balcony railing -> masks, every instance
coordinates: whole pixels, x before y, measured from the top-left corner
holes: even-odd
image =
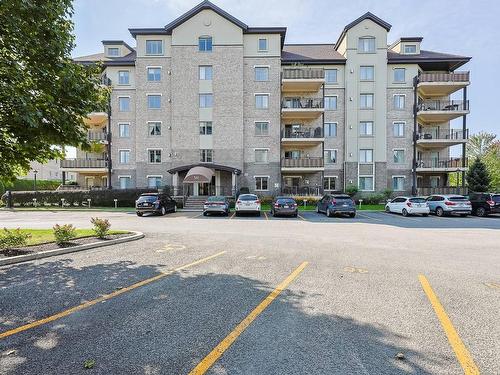
[[[417,135],[417,140],[466,140],[469,138],[468,129],[466,129],[464,133],[463,129],[449,129],[445,130],[433,129],[424,129],[419,130],[421,131]]]
[[[103,132],[93,131],[88,131],[88,140],[91,141],[106,141],[107,139],[107,133]]]
[[[462,158],[450,158],[446,159],[430,158],[424,158],[417,160],[417,168],[463,168]],[[465,163],[465,167],[467,167],[468,163],[466,158]]]
[[[66,159],[60,161],[60,167],[63,168],[106,168],[107,166],[106,160],[102,159]]]
[[[417,187],[417,195],[422,196],[427,196],[435,194],[450,194],[467,195],[468,193],[468,188],[466,187],[458,186],[451,187],[453,186],[444,186],[440,187]]]
[[[282,79],[324,79],[324,70],[316,68],[287,68],[282,70]]]
[[[318,168],[324,166],[324,159],[321,157],[311,157],[307,158],[295,158],[297,159],[289,158],[282,158],[281,162],[281,166],[285,168]]]
[[[287,109],[323,109],[324,107],[323,98],[285,98],[282,102],[282,108]]]
[[[284,185],[281,190],[281,195],[294,196],[306,196],[304,197],[313,196],[322,196],[324,192],[323,187],[317,186],[311,186],[307,185],[299,186],[288,186]],[[302,201],[298,201],[299,205],[304,203]]]
[[[418,76],[418,83],[427,82],[469,82],[469,71],[465,72],[445,73],[423,73]]]
[[[426,100],[418,103],[417,109],[419,111],[465,111],[469,110],[469,101],[457,100]]]
[[[282,138],[291,139],[297,139],[318,138],[323,138],[323,127],[317,127],[315,128],[311,127],[300,127],[302,128],[286,129],[282,130],[281,134]]]

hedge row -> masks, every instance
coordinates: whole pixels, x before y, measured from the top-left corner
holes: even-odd
[[[30,179],[18,179],[13,183],[4,185],[0,184],[0,194],[4,194],[6,190],[14,191],[30,191],[34,190],[34,180]],[[58,180],[37,180],[36,185],[37,190],[56,190],[62,182]]]

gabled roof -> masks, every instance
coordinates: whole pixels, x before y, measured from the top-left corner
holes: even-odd
[[[452,71],[467,63],[472,58],[470,57],[450,54],[424,50],[420,50],[420,54],[405,55],[389,50],[387,51],[388,63],[391,64],[416,63],[424,70],[447,70]]]
[[[102,40],[102,44],[105,45],[123,45],[131,51],[135,50],[132,47],[122,40]]]
[[[282,50],[281,58],[283,64],[303,63],[306,64],[345,64],[346,60],[345,57],[335,50],[335,44],[285,44]]]
[[[104,66],[135,66],[136,52],[132,47],[132,52],[122,57],[106,57],[104,53],[98,53],[90,55],[72,58],[75,63],[85,65],[90,65],[95,64],[99,62],[102,62]]]
[[[349,30],[363,21],[367,19],[368,19],[374,22],[384,28],[389,32],[392,26],[392,25],[383,20],[370,12],[367,12],[361,16],[344,27],[344,28],[342,32],[337,41],[336,46],[339,46],[341,42],[348,30]]]

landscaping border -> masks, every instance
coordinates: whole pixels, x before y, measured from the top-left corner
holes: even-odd
[[[0,259],[0,266],[8,265],[39,259],[80,251],[107,246],[128,242],[137,240],[141,239],[145,237],[144,233],[135,231],[130,231],[132,235],[130,236],[114,239],[105,241],[95,242],[87,244],[64,248],[44,251],[36,253],[31,254],[21,255]]]

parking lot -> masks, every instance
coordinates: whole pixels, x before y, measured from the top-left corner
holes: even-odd
[[[500,372],[500,330],[498,319],[500,308],[500,218],[409,217],[381,212],[358,212],[357,218],[329,217],[313,212],[302,212],[298,218],[273,218],[267,213],[259,216],[204,217],[200,212],[180,212],[164,216],[138,217],[133,213],[57,212],[4,212],[0,213],[0,225],[10,227],[49,228],[56,223],[71,223],[81,228],[90,226],[90,218],[96,216],[109,218],[113,229],[142,230],[147,236],[139,241],[8,266],[0,268],[0,374],[123,374],[306,374],[496,374]],[[84,368],[85,361],[94,361],[91,371]]]

